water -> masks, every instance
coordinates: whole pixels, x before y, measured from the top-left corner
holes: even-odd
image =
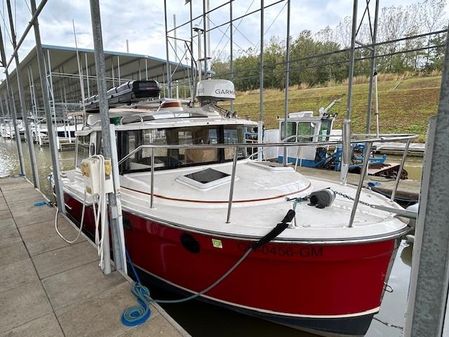
[[[418,157],[407,157],[404,167],[405,169],[408,173],[408,179],[419,181],[421,180],[422,171],[423,159],[424,158]],[[387,163],[394,164],[400,164],[401,162],[402,157],[400,156],[389,155],[387,158]]]
[[[231,336],[260,337],[311,337],[316,335],[307,333],[274,324],[197,301],[193,301],[184,304],[170,305],[164,305],[164,309],[185,329],[194,337],[227,337]],[[406,307],[411,265],[412,247],[402,242],[398,250],[388,285],[394,291],[385,293],[380,312],[373,321],[366,337],[402,337],[402,329],[397,327],[404,327],[404,315]],[[9,175],[15,175],[19,173],[19,165],[15,141],[7,140],[0,138],[0,176]],[[46,195],[51,196],[51,192],[48,182],[47,177],[51,170],[51,159],[48,147],[41,148],[35,145],[41,188]],[[421,179],[421,159],[408,159],[406,167],[410,178]],[[72,169],[74,164],[74,155],[73,151],[58,153],[60,161],[63,170]],[[22,143],[25,157],[25,167],[28,178],[32,180],[27,143]],[[389,157],[390,162],[400,162],[400,157]],[[272,286],[290,286],[294,280],[289,284]]]

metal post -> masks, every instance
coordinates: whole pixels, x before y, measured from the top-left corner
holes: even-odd
[[[9,73],[7,68],[5,68],[5,77],[7,93],[6,105],[9,106],[9,110],[11,115],[14,129],[17,149],[18,153],[20,170],[19,173],[21,176],[25,176],[25,170],[23,152],[17,124],[16,107],[12,88],[9,84],[10,82]],[[3,66],[7,65],[6,64],[6,58],[2,36],[1,27],[0,28],[0,54]],[[12,132],[10,132],[10,136],[12,137]]]
[[[151,180],[150,191],[151,195],[150,196],[150,208],[153,208],[154,202],[154,169],[155,163],[154,152],[154,148],[151,148]]]
[[[401,177],[405,163],[406,159],[408,153],[411,140],[409,140],[411,139],[407,140],[399,169],[397,175],[394,188],[391,195],[391,200],[394,202],[398,187]]]
[[[371,129],[371,120],[372,104],[372,100],[373,82],[375,74],[377,73],[376,68],[376,46],[377,36],[378,20],[379,4],[379,0],[376,0],[375,7],[375,12],[374,25],[372,33],[371,57],[370,60],[370,77],[368,93],[368,104],[366,124],[366,133],[369,134]],[[369,6],[369,1],[366,5]],[[377,95],[377,89],[376,92]]]
[[[264,110],[264,99],[263,95],[264,83],[264,54],[263,56],[264,50],[264,0],[261,0],[260,19],[260,39],[259,72],[259,110],[258,133],[258,143],[263,143],[263,132]],[[262,151],[263,151],[262,147],[258,147],[258,160],[262,160]]]
[[[176,14],[173,14],[173,28],[174,42],[175,60],[178,58],[178,42],[177,38],[176,23]]]
[[[208,76],[207,69],[208,71],[207,58],[207,52],[208,54],[207,45],[207,20],[208,18],[206,16],[206,0],[203,0],[203,15],[202,13],[203,19],[203,43],[204,53],[203,57],[204,63],[204,75],[206,79]]]
[[[229,1],[230,11],[230,18],[229,22],[230,26],[230,78],[233,83],[234,80],[234,70],[233,49],[233,31],[234,27],[233,26],[233,0]],[[230,110],[233,114],[234,110],[234,102],[232,99],[230,102]]]
[[[9,93],[9,89],[7,85],[7,92],[5,95],[5,104],[7,112],[8,117],[9,119],[8,123],[9,131],[9,136],[11,140],[12,138],[12,130],[11,125],[12,121],[11,121],[13,117],[12,118],[11,108],[10,110],[8,101]],[[23,175],[22,171],[20,171],[20,174]],[[20,170],[22,170],[22,167],[20,167]],[[0,30],[0,34],[1,36],[1,32]],[[19,161],[20,163],[20,160]]]
[[[449,214],[449,173],[448,169],[449,161],[449,153],[447,148],[449,136],[449,39],[446,40],[446,53],[442,76],[438,115],[432,118],[427,138],[418,220],[417,220],[413,253],[411,278],[407,311],[406,324],[404,332],[404,337],[413,337],[442,336],[443,328],[447,330],[448,298],[449,272],[449,228],[448,224]],[[448,335],[446,330],[443,336]]]
[[[85,58],[86,75],[87,89],[87,97],[88,97],[92,96],[90,95],[89,72],[88,65],[87,52],[84,54]]]
[[[123,261],[122,270],[124,274],[127,274],[126,253],[126,249],[124,239],[124,233],[121,200],[120,179],[118,161],[118,155],[116,146],[111,146],[111,162],[113,166],[112,174],[114,185],[114,194],[116,197],[116,214],[112,214],[112,217],[116,219],[117,223],[117,232],[118,230],[117,240],[120,247],[121,257],[121,261]],[[111,143],[116,145],[116,133],[114,124],[110,124],[110,129]],[[115,211],[112,208],[111,211]]]
[[[233,200],[233,195],[235,182],[236,168],[238,156],[238,151],[237,147],[234,147],[234,154],[232,170],[231,179],[230,189],[229,196],[227,214],[227,218],[226,223],[230,223],[231,212]]]
[[[204,31],[201,29],[199,28],[195,30],[198,35],[198,82],[202,81],[201,80],[201,76],[203,73],[203,69],[201,59],[201,33],[202,31],[204,35]],[[193,93],[196,95],[196,92]]]
[[[40,136],[40,132],[38,129],[38,115],[37,102],[35,93],[35,89],[32,71],[30,66],[28,66],[27,70],[28,80],[30,92],[31,112],[34,122],[34,126],[35,136],[33,140],[37,142],[41,145]]]
[[[287,130],[288,108],[288,97],[289,83],[290,61],[290,7],[291,1],[287,0],[287,34],[286,38],[285,67],[285,86],[284,91],[285,89],[284,108],[284,126],[282,131],[283,137],[281,138],[285,138],[287,134]],[[283,165],[286,166],[288,161],[287,154],[287,149],[288,148],[284,147],[283,161]],[[295,169],[296,171],[296,166]]]
[[[18,53],[15,53],[14,59],[15,59],[16,70],[17,88],[18,86],[19,104],[23,121],[25,125],[26,137],[28,144],[30,160],[31,167],[33,178],[34,188],[40,189],[39,177],[36,159],[32,137],[27,114],[25,110],[25,102],[23,88],[21,82],[20,73],[21,67],[18,56]],[[11,7],[10,0],[7,0],[7,5],[11,36],[13,48],[16,49],[17,45],[15,30],[12,11]],[[15,136],[20,138],[19,133]]]
[[[90,5],[92,26],[94,45],[98,95],[99,99],[99,107],[101,119],[103,146],[103,154],[105,158],[112,158],[112,138],[110,132],[110,125],[106,83],[105,75],[106,71],[102,35],[99,0],[90,0]],[[124,266],[127,262],[122,259],[123,254],[120,250],[120,243],[117,216],[117,202],[115,194],[111,193],[108,196],[109,206],[111,209],[111,215],[110,222],[112,234],[112,239],[115,265],[118,270],[125,270]],[[113,170],[117,166],[113,165]]]
[[[192,105],[195,95],[194,91],[195,85],[194,66],[193,45],[193,24],[192,20],[193,14],[192,0],[189,0],[189,12],[190,32],[190,54],[191,52],[190,59],[190,63],[191,81],[190,92],[190,96],[192,99]]]
[[[55,191],[56,197],[56,202],[60,212],[65,213],[65,206],[62,185],[60,182],[60,169],[58,159],[58,151],[55,137],[55,133],[52,120],[52,114],[50,105],[48,85],[45,71],[44,54],[42,49],[38,18],[34,22],[34,28],[36,47],[36,51],[38,66],[40,77],[40,82],[42,93],[43,103],[46,119],[48,133],[49,145],[51,157]],[[36,4],[35,0],[30,0],[32,12],[36,13]]]
[[[168,32],[167,11],[167,0],[164,0],[164,14],[165,28],[166,58],[166,79],[168,91],[167,95],[168,97],[172,97],[172,91],[171,74],[171,70],[170,63],[169,58],[170,60],[169,49]]]
[[[114,64],[113,60],[114,58],[115,57],[111,56],[111,69],[112,85],[114,88],[115,84],[115,79]],[[106,86],[106,91],[107,89],[107,84]]]
[[[48,49],[47,49],[47,57],[48,69],[47,69],[49,77],[48,76],[50,86],[49,87],[49,96],[52,103],[52,118],[54,118],[55,126],[57,131],[58,124],[57,123],[56,109],[55,102],[54,91],[53,89],[54,87],[52,79],[52,70],[50,54],[50,50]],[[59,145],[59,137],[57,137],[57,141]],[[59,150],[59,146],[58,144],[58,148]]]
[[[205,20],[206,18],[205,24],[206,22],[205,31],[205,41],[207,44],[205,43],[205,68],[206,78],[210,78],[211,74],[210,73],[210,68],[209,70],[210,65],[208,61],[208,57],[210,57],[211,50],[210,27],[209,13],[210,7],[210,0],[206,0],[206,5],[205,10],[206,8]]]
[[[352,34],[351,40],[349,72],[348,77],[348,86],[347,107],[344,121],[343,122],[343,127],[342,162],[340,175],[340,179],[343,184],[346,184],[349,165],[351,154],[351,145],[350,141],[351,137],[351,124],[352,102],[353,77],[354,75],[355,51],[355,44],[357,24],[357,10],[358,0],[353,0]]]
[[[359,182],[354,200],[354,202],[352,208],[349,222],[348,226],[349,228],[353,227],[353,224],[358,205],[363,184],[366,174],[368,167],[369,159],[369,155],[371,151],[372,142],[367,142],[365,147],[364,160],[362,168],[362,173],[361,171]]]
[[[148,62],[146,57],[145,60],[145,79],[148,80]]]
[[[73,21],[72,19],[74,37],[75,43],[76,54],[78,70],[79,74],[79,78],[81,95],[82,108],[84,113],[85,113],[85,98],[84,85],[83,72],[81,67],[79,53],[78,49],[77,38],[74,19]],[[76,125],[76,120],[75,123]]]
[[[121,77],[120,62],[120,58],[121,57],[117,56],[117,67],[118,81],[118,85],[122,84],[121,83]]]

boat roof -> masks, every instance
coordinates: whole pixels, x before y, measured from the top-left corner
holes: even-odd
[[[225,117],[216,110],[210,107],[173,109],[164,109],[154,110],[130,106],[132,107],[124,107],[109,109],[111,119],[115,118],[120,119],[118,125],[116,125],[116,130],[130,130],[153,129],[215,125],[245,125],[254,127],[257,126],[257,122],[235,117]],[[101,118],[99,114],[90,114],[88,120],[88,125],[76,133],[77,136],[89,135],[92,131],[97,131],[101,130],[100,122]]]

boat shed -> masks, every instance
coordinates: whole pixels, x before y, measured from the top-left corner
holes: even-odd
[[[82,99],[97,94],[97,90],[94,49],[75,48],[49,45],[43,45],[47,82],[49,86],[50,105],[55,116],[64,118],[68,112],[82,110]],[[161,97],[169,97],[167,87],[167,64],[166,60],[150,56],[123,52],[105,51],[106,75],[107,88],[113,87],[130,80],[139,80],[152,79],[158,81],[161,86]],[[25,100],[25,110],[36,119],[44,116],[42,96],[36,50],[35,46],[20,63],[20,74]],[[190,67],[179,63],[169,62],[169,70],[172,75],[173,97],[185,98],[190,97]],[[1,115],[5,117],[10,115],[6,102],[7,94],[6,83],[4,80],[0,85],[0,101]],[[16,108],[20,107],[17,88],[16,69],[10,73],[10,84],[13,89]],[[19,119],[20,117],[20,109],[16,109]]]

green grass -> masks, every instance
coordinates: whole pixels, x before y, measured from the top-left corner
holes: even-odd
[[[380,133],[414,133],[419,135],[418,141],[424,142],[429,118],[437,113],[441,76],[415,77],[403,79],[386,76],[378,81],[379,96]],[[294,87],[289,88],[289,112],[311,110],[316,113],[320,107],[328,105],[331,101],[347,92],[347,84],[341,84],[333,86],[312,88],[305,89]],[[365,132],[368,90],[368,84],[366,80],[357,78],[353,87],[352,124],[353,132],[360,133]],[[264,94],[264,120],[266,128],[274,128],[278,127],[277,116],[284,116],[284,92],[274,89],[265,89]],[[240,117],[248,117],[253,120],[259,120],[259,90],[245,92],[238,92],[234,107]],[[341,128],[346,109],[347,96],[345,95],[340,102],[335,105],[332,111],[338,113],[335,128]],[[375,129],[375,121],[373,113],[372,133]]]

